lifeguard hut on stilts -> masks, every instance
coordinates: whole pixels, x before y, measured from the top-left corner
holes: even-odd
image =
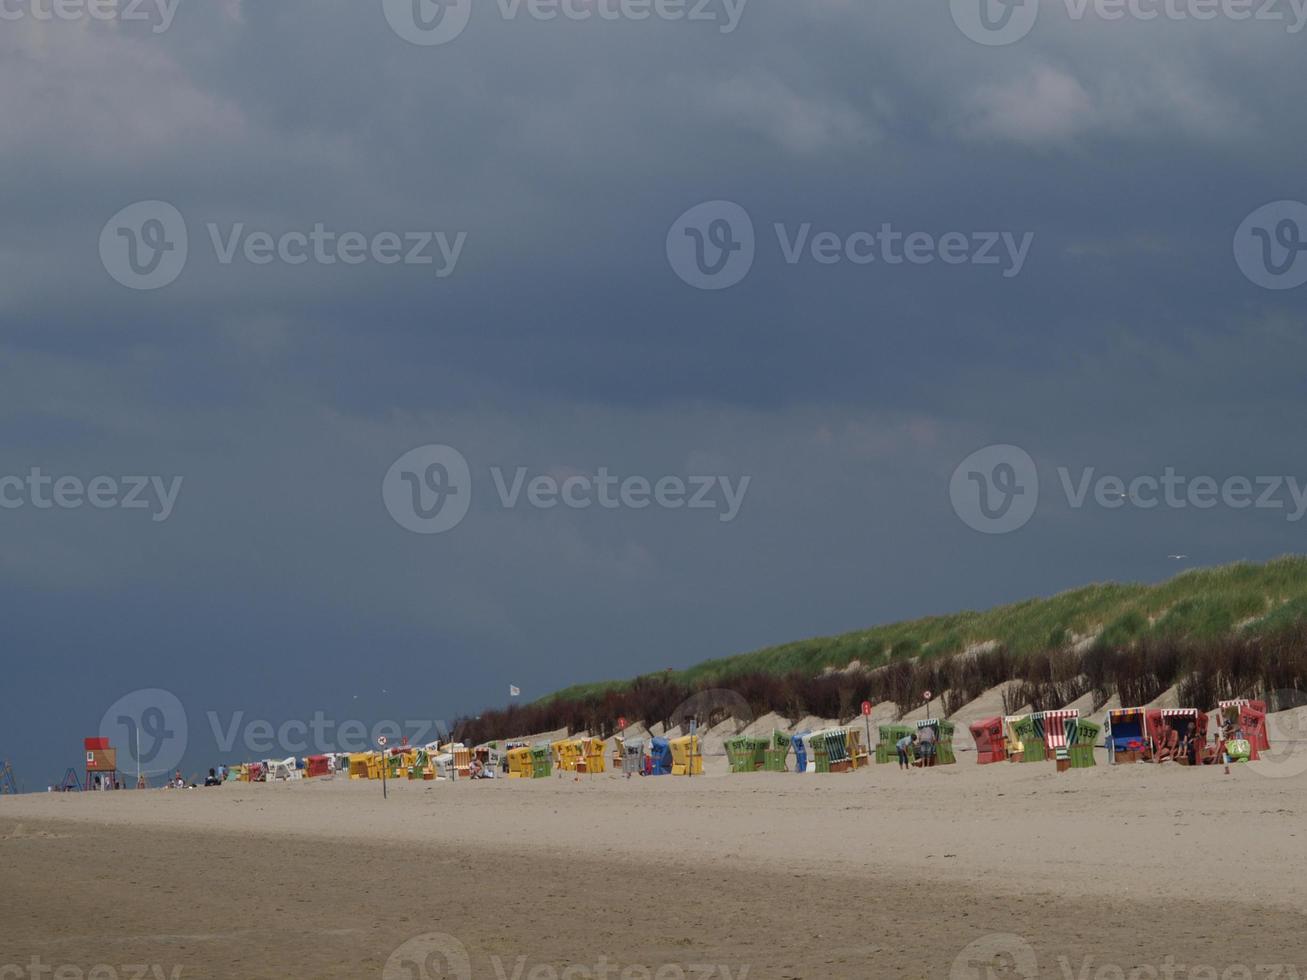
[[[112,788],[119,786],[116,764],[116,750],[110,746],[107,738],[103,737],[84,738],[84,746],[86,758],[86,769],[85,788],[89,790],[95,787],[97,778],[101,787]]]

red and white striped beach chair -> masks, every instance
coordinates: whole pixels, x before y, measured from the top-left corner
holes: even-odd
[[[1060,749],[1064,758],[1069,743],[1071,726],[1067,723],[1078,720],[1079,714],[1078,709],[1063,709],[1047,711],[1042,713],[1045,748],[1056,755]]]

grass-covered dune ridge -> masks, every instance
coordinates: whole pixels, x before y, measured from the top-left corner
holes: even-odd
[[[1286,556],[1263,564],[1243,563],[1189,571],[1156,585],[1103,583],[981,611],[968,611],[888,624],[828,637],[806,639],[701,663],[682,671],[571,687],[531,704],[490,712],[458,724],[462,736],[470,740],[561,728],[608,732],[618,715],[650,724],[667,720],[678,704],[698,691],[725,687],[741,695],[755,713],[776,711],[787,716],[849,717],[863,698],[909,705],[926,688],[943,694],[949,712],[996,684],[1012,682],[1011,699],[1044,708],[1066,703],[1092,691],[1103,701],[1115,693],[1126,703],[1145,703],[1176,683],[1191,703],[1258,690],[1307,687],[1307,556]]]

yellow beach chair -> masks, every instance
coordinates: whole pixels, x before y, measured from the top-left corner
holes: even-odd
[[[847,736],[847,746],[853,769],[865,767],[871,763],[871,758],[868,748],[862,744],[862,732],[855,727],[846,728]]]
[[[576,772],[582,755],[582,742],[578,739],[566,739],[552,744],[555,754],[555,769],[559,771]]]
[[[603,740],[598,738],[586,738],[580,742],[580,755],[578,761],[578,771],[590,774],[602,773],[606,770]]]
[[[532,778],[533,767],[530,747],[523,747],[510,748],[507,753],[509,778]]]
[[[668,741],[672,754],[672,775],[702,775],[702,756],[698,735],[687,735]]]
[[[1004,716],[1003,721],[1007,754],[1009,761],[1021,761],[1024,757],[1024,749],[1022,739],[1016,734],[1015,727],[1017,723],[1028,716],[1024,715],[1014,715],[1010,716]]]

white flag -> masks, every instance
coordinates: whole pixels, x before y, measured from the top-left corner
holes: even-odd
[[[520,695],[521,693],[520,689],[514,685],[510,685],[509,688],[510,693],[510,697],[515,697]]]

